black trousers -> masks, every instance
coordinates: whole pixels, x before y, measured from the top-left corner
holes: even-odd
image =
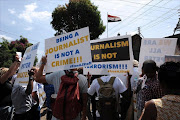
[[[14,120],[40,120],[40,114],[37,107],[39,106],[34,105],[36,106],[33,106],[30,110],[25,113],[21,114],[15,114],[14,116]]]

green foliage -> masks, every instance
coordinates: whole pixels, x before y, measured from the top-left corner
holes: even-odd
[[[0,67],[10,67],[10,66],[14,61],[14,57],[15,59],[16,52],[22,52],[22,56],[23,55],[27,47],[31,46],[32,44],[28,42],[27,38],[25,38],[21,36],[20,35],[20,39],[19,40],[11,41],[11,43],[9,43],[5,38],[1,38],[4,40],[2,41],[4,42],[0,43],[1,44],[0,49]],[[37,59],[36,61],[38,61]]]
[[[21,36],[20,35],[20,39],[15,41],[12,41],[9,46],[10,50],[11,49],[15,48],[17,52],[22,52],[22,56],[23,55],[27,47],[31,46],[32,44],[28,42],[27,38],[25,38]]]
[[[12,65],[13,55],[15,55],[10,52],[12,52],[9,48],[9,43],[6,39],[2,38],[3,40],[2,44],[1,42],[0,45],[1,43],[0,52],[0,67],[10,67],[11,63]]]
[[[65,30],[66,32],[70,32],[81,28],[89,26],[90,34],[90,39],[93,40],[99,37],[105,30],[105,26],[103,26],[103,23],[101,19],[100,13],[95,5],[93,4],[88,0],[82,0],[84,1],[76,2],[70,2],[68,5],[64,6],[60,6],[60,5],[56,8],[55,9],[52,14],[52,19],[51,23],[53,28],[58,31],[57,32],[56,35],[58,34],[62,34],[63,31],[61,30]]]

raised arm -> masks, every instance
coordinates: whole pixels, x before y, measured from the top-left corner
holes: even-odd
[[[40,67],[35,77],[35,81],[41,83],[46,83],[46,80],[44,74],[43,76],[43,71],[45,64],[46,66],[47,60],[47,56],[43,56],[41,60],[41,62],[42,62]]]
[[[120,94],[128,101],[130,101],[132,96],[131,89],[131,84],[130,79],[132,75],[128,74],[130,73],[128,71],[127,75],[128,73],[127,82],[128,80],[127,85],[127,90]]]
[[[17,54],[16,57],[16,59],[12,65],[11,65],[9,69],[5,74],[0,77],[0,82],[1,84],[5,83],[8,79],[10,77],[15,73],[18,68],[20,64],[19,60],[18,62],[19,58]]]
[[[88,89],[90,87],[91,75],[88,71],[87,77],[88,85]]]
[[[29,79],[27,87],[25,91],[26,94],[29,95],[32,93],[33,85],[33,73],[30,69],[30,71],[28,71],[29,77]]]

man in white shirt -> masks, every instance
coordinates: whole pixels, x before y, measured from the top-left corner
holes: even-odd
[[[120,79],[121,78],[116,77],[113,84],[113,87],[115,91],[116,95],[117,98],[119,94],[125,92],[127,89],[123,83]],[[93,95],[96,91],[98,97],[99,95],[99,91],[98,93],[100,86],[96,78],[95,81],[94,79],[91,85],[89,89],[88,87],[88,94],[91,95]],[[102,76],[101,79],[103,82],[108,82],[112,76]]]
[[[123,83],[120,79],[121,78],[115,77],[115,79],[113,84],[113,88],[114,88],[117,100],[118,100],[118,99],[120,95],[121,94],[124,98],[128,98],[128,96],[127,89]],[[98,96],[99,96],[99,92],[100,86],[97,79],[94,79],[92,83],[88,89],[88,94],[91,95],[93,95],[96,91],[97,95]],[[109,81],[112,76],[104,76],[100,77],[103,82],[109,82]]]

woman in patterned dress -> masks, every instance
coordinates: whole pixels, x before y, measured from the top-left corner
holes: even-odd
[[[153,99],[147,102],[146,101],[145,107],[141,116],[139,120],[180,120],[180,87],[179,83],[180,77],[180,63],[168,62],[167,62],[162,65],[161,65],[159,70],[158,73],[158,78],[162,87],[163,90],[166,95],[159,99]]]

